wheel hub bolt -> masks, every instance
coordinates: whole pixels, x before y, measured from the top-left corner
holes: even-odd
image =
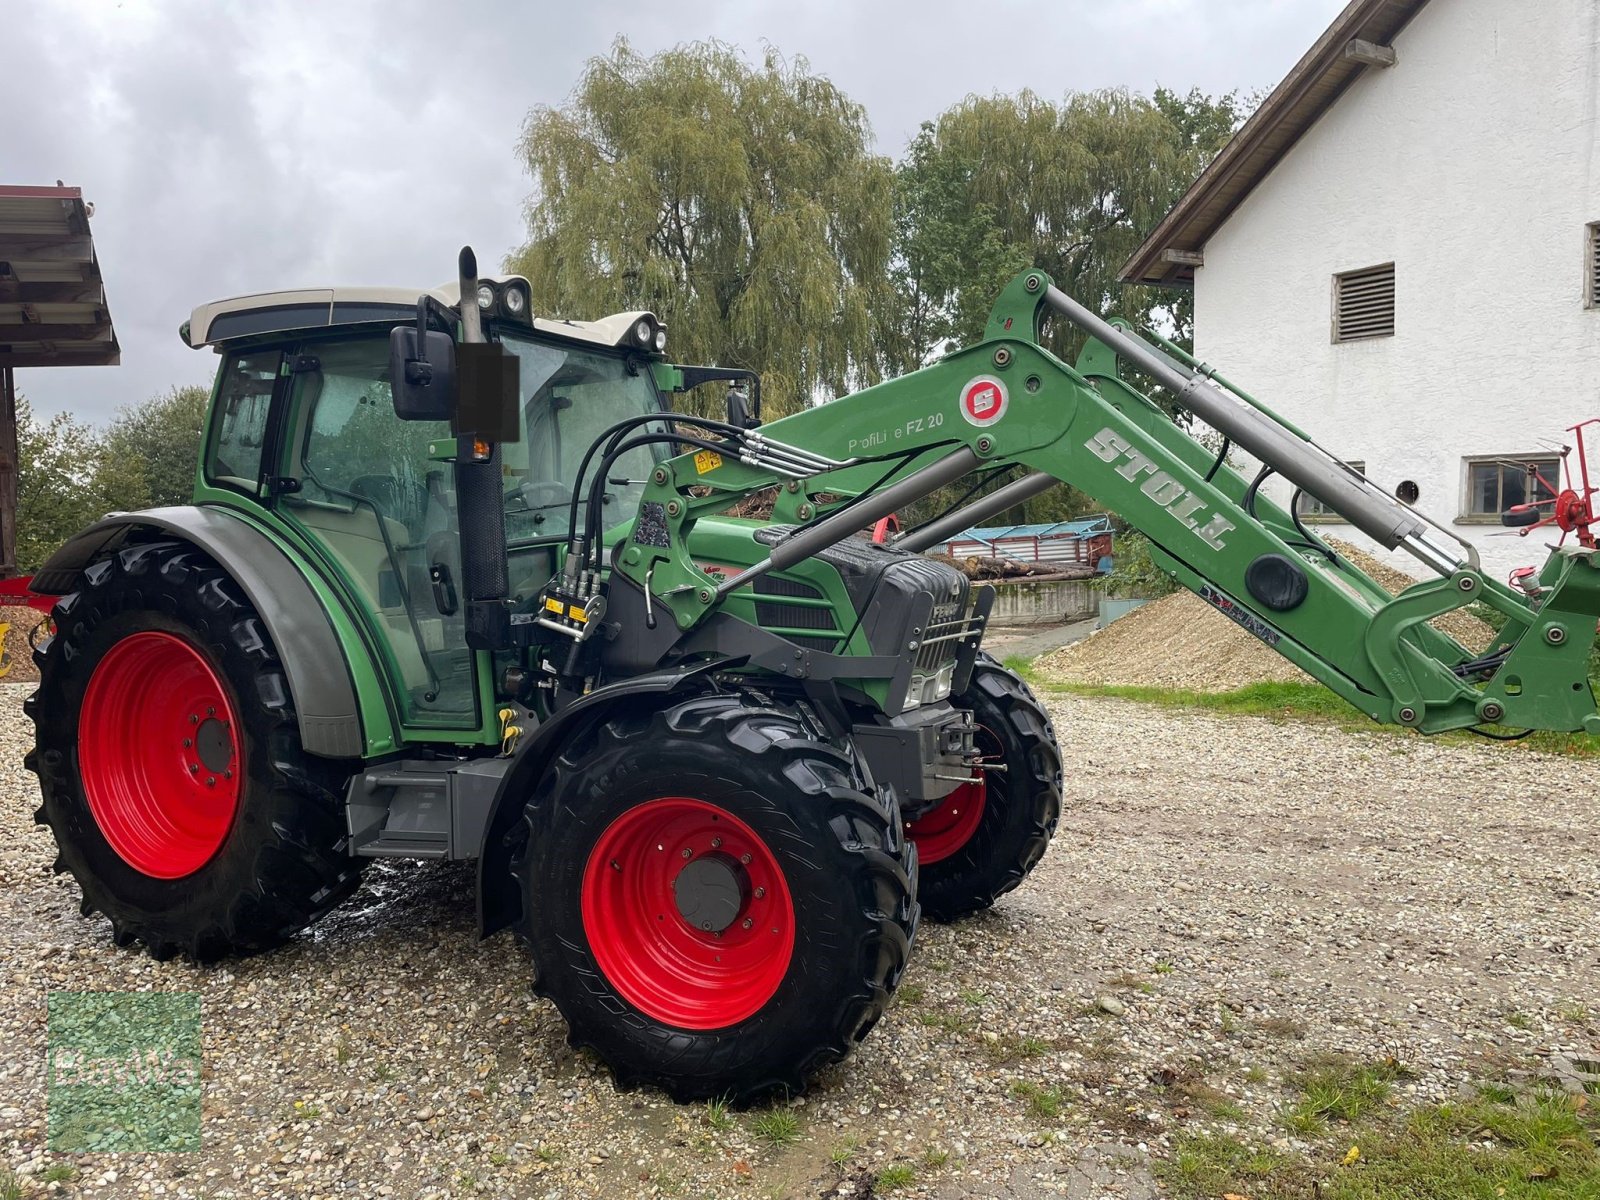
[[[208,706],[207,711],[207,716],[215,716],[215,708],[211,706]]]
[[[750,918],[745,918],[742,923],[742,928],[749,929],[753,927],[753,920]]]
[[[198,764],[190,764],[189,769],[192,774],[198,774],[199,769]]]
[[[757,887],[754,891],[754,895],[757,900],[765,897],[765,889],[762,887]]]
[[[229,769],[224,771],[223,775],[225,779],[231,779],[233,776],[231,769]]]
[[[751,861],[751,855],[748,853],[744,853],[740,858],[741,864],[748,865]]]
[[[689,848],[685,848],[682,852],[682,858],[687,859],[691,858],[693,851]]]
[[[197,714],[191,714],[189,719],[191,724],[197,725],[199,722],[199,718]]]
[[[207,780],[207,786],[213,786],[216,784],[216,780],[215,776],[210,776]]]
[[[719,837],[711,839],[711,847],[714,849],[720,848],[722,844],[722,839]]]
[[[192,745],[192,739],[184,738],[182,743],[184,748],[190,748]]]

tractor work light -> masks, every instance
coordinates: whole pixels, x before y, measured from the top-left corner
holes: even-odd
[[[507,314],[516,318],[520,318],[526,315],[529,309],[528,297],[525,289],[516,284],[507,284],[502,294],[502,303]]]
[[[489,283],[480,283],[477,292],[477,302],[480,309],[486,312],[492,312],[495,305],[495,291]]]
[[[657,352],[664,352],[667,344],[667,335],[665,327],[661,327],[656,330],[654,338],[654,347]]]
[[[647,318],[641,318],[637,323],[634,330],[634,336],[641,346],[648,348],[653,344],[654,332],[651,321]]]

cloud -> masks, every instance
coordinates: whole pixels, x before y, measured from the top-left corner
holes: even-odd
[[[585,58],[603,53],[620,33],[645,52],[715,36],[758,56],[765,43],[808,61],[866,107],[884,153],[896,156],[919,125],[966,95],[1031,88],[1044,95],[1104,86],[1251,89],[1274,84],[1338,12],[1339,0],[1258,0],[1220,5],[1193,0],[1005,0],[981,6],[962,0],[901,0],[872,4],[716,0],[712,3],[452,6],[418,0],[348,0],[336,5],[284,0],[225,6],[198,0],[122,3],[2,0],[7,52],[0,97],[0,182],[79,185],[96,206],[93,229],[123,355],[123,366],[19,371],[19,386],[40,411],[68,410],[94,421],[174,385],[209,381],[215,359],[182,346],[175,331],[196,304],[224,296],[323,283],[433,284],[449,276],[458,247],[471,242],[484,262],[498,262],[522,237],[521,207],[529,187],[513,149],[528,108],[565,99]]]

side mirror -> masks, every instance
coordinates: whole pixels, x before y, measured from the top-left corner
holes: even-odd
[[[754,419],[750,410],[748,393],[736,384],[729,387],[726,397],[726,422],[741,430],[755,429],[760,423]]]
[[[391,331],[389,373],[394,411],[398,419],[413,421],[447,421],[453,417],[456,407],[456,373],[454,340],[449,334],[435,330],[421,330],[414,326],[397,326]]]

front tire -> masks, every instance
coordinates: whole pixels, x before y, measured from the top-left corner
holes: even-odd
[[[1054,730],[1044,708],[1019,676],[985,655],[976,662],[967,690],[951,699],[953,706],[970,710],[978,728],[975,741],[982,756],[1004,770],[976,768],[977,782],[960,785],[951,795],[907,825],[908,836],[917,843],[920,857],[920,898],[928,918],[946,923],[992,905],[999,897],[1016,888],[1041,859],[1058,824],[1061,804],[1062,766]]]
[[[123,547],[87,565],[78,591],[61,598],[52,614],[57,633],[36,652],[41,684],[24,705],[36,728],[36,746],[24,761],[39,779],[43,802],[34,819],[51,827],[59,849],[55,870],[72,872],[83,892],[82,913],[105,912],[119,946],[141,941],[158,960],[181,952],[199,961],[269,949],[303,929],[355,890],[363,863],[347,855],[338,793],[353,766],[305,755],[285,675],[262,621],[230,577],[212,560],[185,542],[160,542]]]
[[[594,1049],[622,1086],[654,1084],[680,1102],[721,1096],[743,1104],[775,1092],[797,1094],[818,1068],[843,1058],[881,1017],[905,967],[918,916],[914,851],[903,837],[892,790],[874,788],[853,755],[831,744],[805,714],[741,694],[711,694],[684,700],[658,712],[620,712],[570,743],[546,770],[524,813],[526,843],[514,869],[524,893],[522,936],[533,951],[537,991],[554,1001],[570,1025],[572,1044]]]

